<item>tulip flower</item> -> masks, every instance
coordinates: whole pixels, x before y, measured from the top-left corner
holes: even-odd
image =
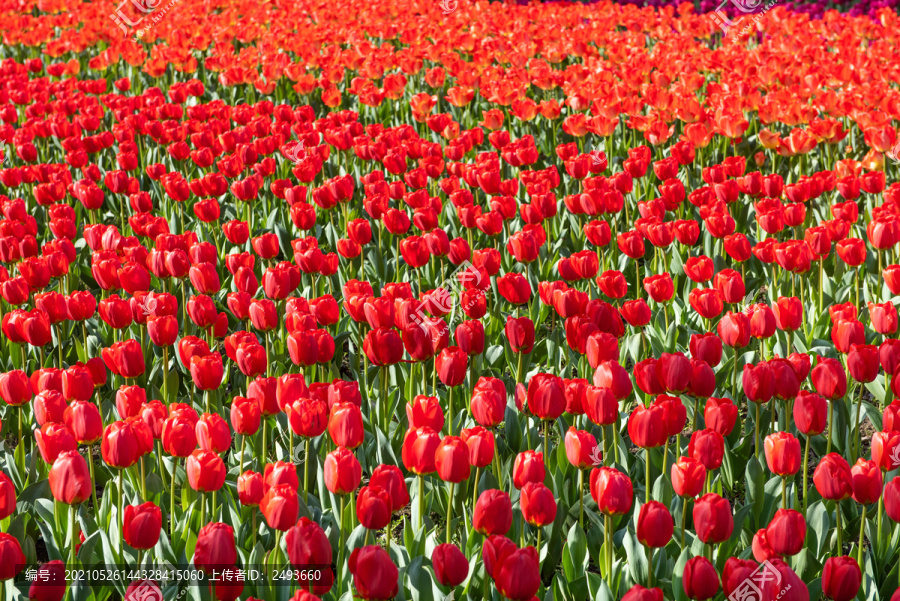
[[[648,548],[649,557],[648,562],[651,567],[648,572],[648,586],[652,588],[653,580],[653,549],[665,547],[671,539],[674,531],[674,523],[668,508],[662,503],[655,501],[649,501],[642,505],[639,513],[637,525],[637,536],[639,541]]]
[[[851,557],[845,556],[829,557],[825,562],[822,574],[822,591],[825,596],[835,601],[849,601],[857,596],[862,580],[862,575],[858,562]]]
[[[469,574],[469,564],[466,558],[456,545],[444,543],[435,547],[431,557],[436,579],[441,585],[453,588],[463,583]]]
[[[685,565],[682,577],[682,584],[685,595],[690,599],[697,601],[705,601],[712,598],[718,593],[720,586],[720,578],[718,573],[710,560],[701,556],[689,559]]]
[[[394,598],[398,592],[398,570],[387,552],[376,546],[366,546],[353,550],[348,561],[348,568],[353,577],[353,584],[358,597],[365,600],[385,600]]]

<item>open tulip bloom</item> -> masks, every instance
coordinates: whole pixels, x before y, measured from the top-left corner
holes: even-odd
[[[900,143],[897,80],[900,21],[887,2],[724,3],[626,2],[561,3],[333,2],[138,5],[7,3],[0,25],[0,435],[0,600],[202,598],[323,600],[441,598],[685,600],[744,598],[750,582],[762,600],[900,601],[900,337]]]

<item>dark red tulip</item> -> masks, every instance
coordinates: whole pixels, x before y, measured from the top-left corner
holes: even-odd
[[[612,468],[606,466],[592,470],[590,478],[590,488],[591,494],[598,506],[599,511],[607,515],[623,515],[628,512],[631,507],[633,499],[633,489],[631,479],[624,474]]]
[[[698,538],[705,543],[720,543],[730,538],[734,525],[732,510],[729,502],[715,493],[709,493],[696,500],[693,509],[693,520]]]
[[[795,510],[781,508],[776,511],[766,530],[766,540],[769,546],[777,555],[786,556],[794,556],[803,549],[806,532],[806,524],[803,514]]]
[[[387,600],[392,599],[397,595],[399,571],[387,552],[379,546],[374,545],[354,549],[348,560],[348,568],[353,577],[353,582],[357,597],[366,600]]]
[[[641,506],[636,529],[638,540],[644,545],[651,548],[661,548],[666,546],[671,539],[674,531],[674,521],[668,508],[662,503],[651,500]]]
[[[469,564],[466,558],[456,545],[447,543],[436,546],[431,555],[432,564],[437,581],[444,586],[453,587],[459,586],[467,578],[469,571]]]
[[[847,556],[829,557],[825,562],[822,574],[822,594],[834,601],[849,601],[857,596],[862,582],[862,574],[856,559]]]
[[[714,470],[721,466],[724,456],[724,440],[722,434],[712,429],[694,431],[689,442],[688,454],[695,459],[701,462],[707,470]]]
[[[150,549],[155,546],[159,539],[162,525],[162,513],[159,507],[150,501],[135,506],[129,505],[125,506],[124,512],[123,535],[126,543],[134,549],[145,550]]]
[[[720,579],[718,573],[710,560],[702,556],[689,559],[685,565],[682,577],[682,584],[685,595],[690,599],[697,601],[705,601],[712,598],[718,593],[720,586]]]

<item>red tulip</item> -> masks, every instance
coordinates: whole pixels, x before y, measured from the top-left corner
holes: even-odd
[[[526,522],[535,527],[542,527],[551,524],[555,520],[557,512],[557,505],[552,491],[540,482],[527,482],[521,489],[520,503],[523,516]]]
[[[732,512],[730,504],[727,500],[714,493],[709,493],[696,500],[693,510],[693,519],[698,538],[705,543],[720,543],[730,538],[734,525]]]
[[[789,432],[775,432],[765,437],[764,446],[765,457],[769,470],[776,475],[785,476],[796,474],[800,470],[801,456],[800,441]]]
[[[52,494],[55,500],[68,505],[76,505],[90,498],[93,485],[86,460],[75,450],[68,450],[58,454],[49,472],[49,483]]]
[[[160,536],[162,524],[162,514],[160,508],[150,501],[135,506],[129,505],[125,506],[124,513],[123,535],[126,543],[134,549],[145,550],[150,549],[156,545]]]
[[[332,494],[349,494],[355,491],[361,482],[361,467],[359,462],[350,450],[343,447],[339,447],[326,456],[323,468],[326,487]]]
[[[475,530],[485,536],[506,534],[511,526],[512,520],[512,507],[508,493],[498,490],[485,490],[479,497],[474,508],[472,523]]]
[[[710,560],[701,556],[689,559],[685,565],[682,576],[682,584],[685,595],[690,599],[698,601],[705,601],[712,598],[718,593],[720,586],[720,579],[718,573]]]
[[[846,460],[840,455],[836,453],[830,453],[821,458],[814,472],[813,481],[815,488],[824,499],[832,501],[842,501],[852,496],[853,492],[851,469]]]
[[[397,595],[399,572],[388,553],[378,546],[367,546],[354,549],[348,560],[348,568],[353,577],[354,587],[359,598],[366,600],[385,600],[392,599]]]
[[[187,457],[185,467],[189,484],[194,491],[205,492],[218,491],[223,485],[226,477],[226,469],[223,461],[215,452],[198,449]]]
[[[602,467],[592,470],[590,478],[590,491],[601,512],[607,515],[624,515],[631,508],[633,497],[633,489],[631,479],[624,474],[610,467]]]
[[[459,586],[467,578],[469,571],[469,564],[466,558],[456,545],[447,543],[436,546],[431,555],[432,564],[437,581],[444,586],[453,587]]]
[[[766,540],[772,551],[780,556],[793,556],[800,552],[803,548],[806,532],[806,522],[802,514],[794,509],[777,509],[766,530]]]
[[[861,569],[854,558],[847,556],[829,557],[825,562],[822,574],[822,591],[825,596],[835,601],[849,601],[857,596],[862,580]]]
[[[666,546],[671,539],[674,531],[674,521],[671,514],[666,506],[659,502],[651,500],[641,506],[636,527],[638,539],[642,544],[651,548],[661,548]]]

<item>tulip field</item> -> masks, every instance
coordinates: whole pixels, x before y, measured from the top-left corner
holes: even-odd
[[[140,0],[104,1],[19,0],[0,2],[0,601],[350,601],[356,599],[414,601],[900,601],[900,21],[891,1],[854,3],[729,0],[720,4],[429,0]]]

